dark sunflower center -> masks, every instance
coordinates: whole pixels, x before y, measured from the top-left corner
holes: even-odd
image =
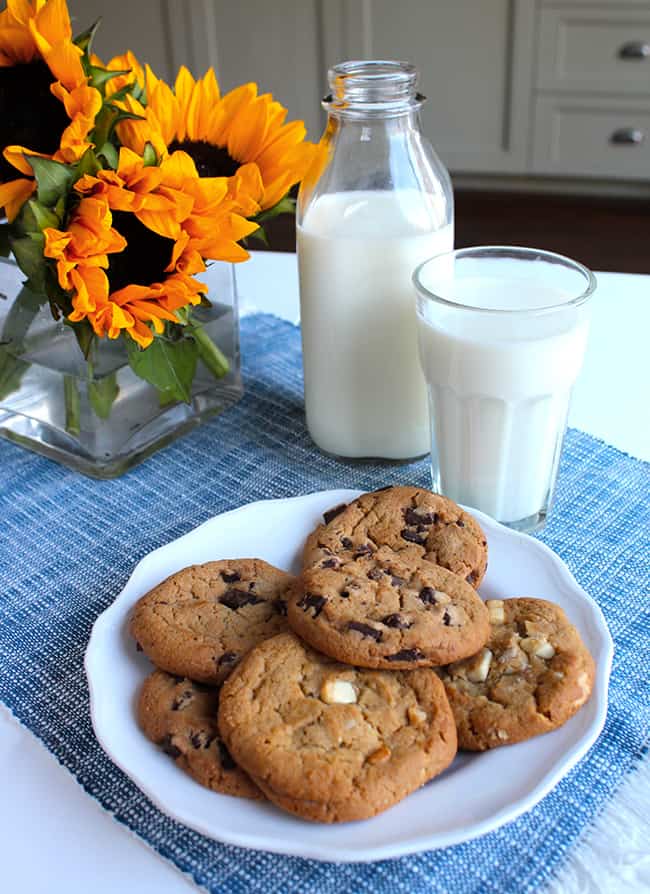
[[[111,292],[121,289],[130,284],[148,286],[156,282],[162,282],[167,275],[164,270],[170,262],[174,244],[173,240],[156,234],[141,223],[132,213],[116,211],[113,214],[113,226],[127,241],[127,246],[123,251],[109,255],[108,278]]]
[[[196,166],[199,176],[204,177],[229,177],[234,175],[240,166],[240,163],[233,159],[225,148],[215,146],[205,141],[180,141],[174,140],[168,148],[170,152],[181,150],[190,155]]]
[[[48,67],[42,60],[0,68],[0,152],[8,145],[19,145],[47,154],[53,154],[59,148],[60,138],[69,121],[63,104],[49,92],[54,79]],[[0,155],[0,182],[11,180],[22,175]]]

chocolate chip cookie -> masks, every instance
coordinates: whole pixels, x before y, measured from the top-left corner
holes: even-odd
[[[441,682],[432,669],[392,672],[362,670],[337,663],[309,648],[292,634],[281,634],[256,646],[241,662],[223,686],[218,717],[220,733],[236,760],[258,783],[270,800],[302,817],[330,823],[370,817],[391,806],[445,769],[456,754],[456,736],[453,719]]]
[[[486,603],[490,615],[492,631],[489,641],[476,655],[440,670],[458,729],[459,748],[477,751],[518,742],[554,729],[565,723],[590,697],[594,678],[594,662],[578,633],[559,606],[541,599],[520,597],[504,600],[491,600]]]
[[[398,669],[445,664],[473,654],[487,641],[490,632],[487,609],[473,588],[460,577],[425,559],[393,552],[389,547],[379,547],[361,562],[349,561],[332,563],[331,558],[321,559],[320,563],[304,571],[298,584],[291,590],[288,601],[288,620],[291,627],[311,646],[340,661],[364,667]]]
[[[178,765],[203,786],[221,793],[253,799],[263,799],[263,794],[244,772],[235,764],[219,734],[217,724],[219,693],[217,689],[197,684],[186,678],[176,677],[156,669],[146,680],[141,690],[138,705],[138,720],[146,736],[165,751]]]
[[[244,654],[261,640],[286,630],[286,595],[295,578],[259,559],[236,559],[219,561],[188,567],[169,577],[137,602],[131,617],[130,630],[140,647],[156,666],[171,673],[214,685],[220,684]]]
[[[394,487],[363,495],[347,505],[334,507],[324,514],[324,522],[309,537],[304,548],[303,567],[319,565],[328,560],[363,561],[379,547],[387,546],[397,552],[416,558],[424,558],[455,573],[477,589],[484,576],[487,565],[487,543],[485,535],[476,520],[449,499],[421,488],[409,487]]]

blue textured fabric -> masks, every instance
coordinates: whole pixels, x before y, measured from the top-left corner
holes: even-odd
[[[241,324],[247,394],[237,406],[160,452],[118,481],[92,481],[6,442],[0,442],[1,495],[0,504],[0,698],[112,815],[212,892],[299,892],[303,894],[405,892],[533,892],[556,872],[579,835],[589,825],[646,747],[650,731],[648,684],[650,618],[644,589],[650,576],[649,466],[575,430],[568,433],[552,519],[541,538],[566,561],[578,580],[601,605],[616,643],[609,714],[605,731],[585,759],[531,813],[476,841],[439,851],[374,864],[337,866],[220,845],[178,824],[160,813],[104,754],[92,733],[82,658],[94,619],[116,598],[138,559],[218,513],[254,500],[342,487],[373,489],[388,483],[428,484],[427,461],[400,466],[342,464],[318,453],[304,428],[298,329],[271,316],[254,316]]]

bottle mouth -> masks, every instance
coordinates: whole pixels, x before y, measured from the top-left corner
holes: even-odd
[[[340,63],[332,67],[327,74],[331,93],[323,99],[323,106],[327,111],[337,113],[381,115],[399,114],[420,106],[426,98],[416,91],[418,72],[414,65],[408,62],[388,60],[353,60]]]

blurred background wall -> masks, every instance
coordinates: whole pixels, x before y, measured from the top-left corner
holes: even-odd
[[[312,140],[320,136],[324,120],[319,100],[326,91],[327,67],[346,58],[402,58],[414,62],[421,71],[421,90],[428,98],[422,114],[424,129],[453,175],[457,198],[457,244],[524,242],[568,253],[596,267],[650,273],[650,3],[639,0],[309,0],[69,0],[80,27],[100,15],[103,19],[95,50],[107,58],[127,46],[166,78],[184,63],[197,75],[213,64],[224,90],[253,79],[289,107],[291,117],[305,119]],[[281,248],[292,248],[292,231],[280,222],[275,230]]]

